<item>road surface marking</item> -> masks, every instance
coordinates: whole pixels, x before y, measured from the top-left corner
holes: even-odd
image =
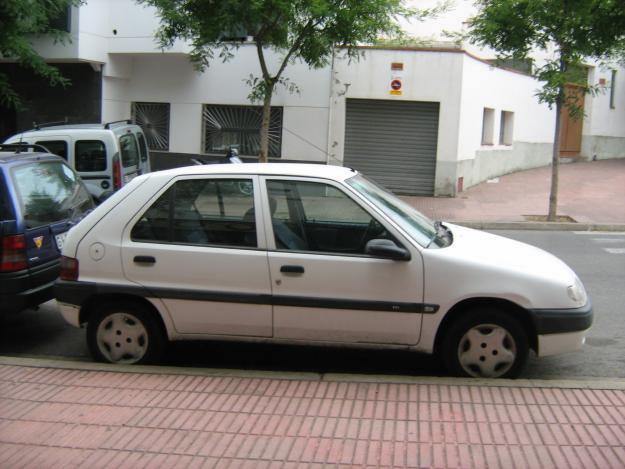
[[[625,254],[625,248],[602,248],[607,252],[613,254]]]

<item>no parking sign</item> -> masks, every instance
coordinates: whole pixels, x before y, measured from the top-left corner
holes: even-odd
[[[402,83],[401,79],[396,78],[391,80],[390,87],[390,94],[393,95],[401,95],[402,93]]]

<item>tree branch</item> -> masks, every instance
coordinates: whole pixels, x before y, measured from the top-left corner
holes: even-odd
[[[311,18],[304,27],[297,38],[293,45],[289,50],[281,64],[281,65],[278,71],[274,76],[273,79],[276,80],[279,78],[286,67],[290,59],[295,52],[301,45],[304,38],[307,34],[308,29],[315,26],[320,23],[320,19],[316,24]]]

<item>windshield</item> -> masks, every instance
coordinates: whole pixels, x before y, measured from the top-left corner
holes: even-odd
[[[346,183],[356,190],[360,194],[377,207],[409,234],[417,243],[424,247],[428,247],[433,241],[437,239],[437,228],[434,222],[400,199],[379,186],[364,176],[359,174],[347,180]]]
[[[88,210],[92,208],[91,198],[73,170],[61,161],[47,161],[27,164],[13,168],[12,176],[23,214],[25,224],[27,228],[33,228],[48,224],[80,217]]]

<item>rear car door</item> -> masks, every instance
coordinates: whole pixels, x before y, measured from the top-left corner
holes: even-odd
[[[121,164],[121,173],[122,185],[126,184],[135,177],[140,174],[140,165],[141,157],[136,138],[132,132],[128,131],[128,132],[119,136],[119,141]]]
[[[149,156],[149,152],[144,134],[141,130],[138,130],[134,133],[137,140],[140,159],[139,165],[141,174],[149,173],[151,170],[151,166]]]
[[[171,317],[177,332],[182,335],[232,335],[270,337],[272,332],[271,290],[263,229],[257,225],[259,200],[256,176],[238,176],[234,177],[221,176],[183,177],[175,179],[165,188],[127,225],[122,242],[122,259],[125,276],[130,280],[142,285],[163,302]]]
[[[337,183],[323,180],[265,177],[263,183],[271,214],[269,242],[269,261],[272,283],[274,307],[274,338],[346,343],[416,344],[420,336],[423,303],[423,267],[421,255],[388,226],[384,220],[373,215]],[[366,243],[372,239],[388,239],[412,252],[410,261],[400,261],[373,257],[364,253]]]

